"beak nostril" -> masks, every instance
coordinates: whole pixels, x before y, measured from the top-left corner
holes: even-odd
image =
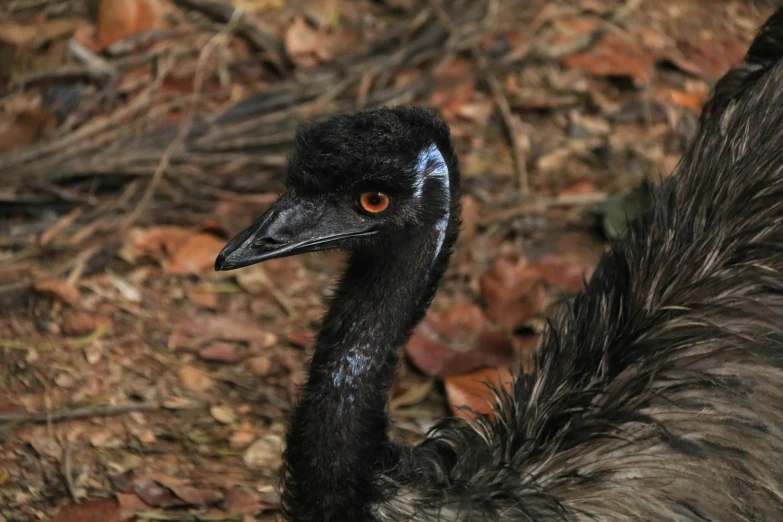
[[[265,235],[258,238],[258,242],[261,243],[271,245],[277,245],[285,243],[281,238],[269,235]]]

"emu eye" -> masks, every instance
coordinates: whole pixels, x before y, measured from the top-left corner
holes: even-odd
[[[375,192],[366,192],[362,193],[359,199],[359,204],[364,211],[371,214],[379,214],[385,211],[390,206],[390,200],[389,196],[381,192],[373,191]]]

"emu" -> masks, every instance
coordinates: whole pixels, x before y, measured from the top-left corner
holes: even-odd
[[[698,131],[673,175],[656,188],[651,207],[605,255],[585,289],[548,323],[533,373],[517,376],[510,392],[497,391],[496,415],[470,422],[453,418],[441,420],[422,444],[410,448],[389,439],[386,406],[400,347],[423,316],[445,270],[460,228],[460,178],[458,161],[445,123],[426,109],[397,107],[345,115],[299,127],[289,164],[285,191],[267,213],[229,242],[216,261],[217,270],[234,269],[274,258],[339,247],[349,253],[349,260],[318,335],[309,375],[289,425],[283,479],[283,514],[292,522],[661,521],[783,521],[783,63],[783,10],[764,25],[743,63],[720,80],[701,118]]]

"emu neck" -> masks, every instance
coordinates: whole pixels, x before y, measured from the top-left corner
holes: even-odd
[[[421,318],[434,293],[439,274],[431,274],[430,269],[437,245],[432,241],[413,241],[394,247],[394,257],[376,258],[356,256],[352,259],[325,318],[317,341],[309,377],[298,405],[292,416],[286,451],[286,469],[283,500],[289,518],[297,522],[371,520],[368,508],[379,496],[374,478],[378,472],[393,464],[392,446],[388,441],[386,406],[398,358],[398,348],[406,341],[411,329]]]

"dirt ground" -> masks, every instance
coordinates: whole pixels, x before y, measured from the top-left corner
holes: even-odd
[[[411,340],[390,405],[395,437],[416,443],[439,416],[468,414],[460,406],[488,412],[484,380],[507,382],[508,372],[528,369],[548,307],[578,291],[612,236],[622,233],[623,221],[644,209],[646,187],[673,172],[713,82],[742,57],[755,30],[772,9],[767,5],[729,0],[464,0],[291,1],[287,0],[6,0],[0,7],[0,361],[0,522],[157,520],[220,521],[276,520],[279,500],[276,488],[285,424],[306,369],[314,334],[342,258],[335,254],[277,260],[235,272],[213,273],[214,257],[228,238],[260,215],[276,196],[293,130],[300,120],[385,104],[418,103],[436,107],[450,123],[463,168],[465,226],[454,260],[428,315]]]

